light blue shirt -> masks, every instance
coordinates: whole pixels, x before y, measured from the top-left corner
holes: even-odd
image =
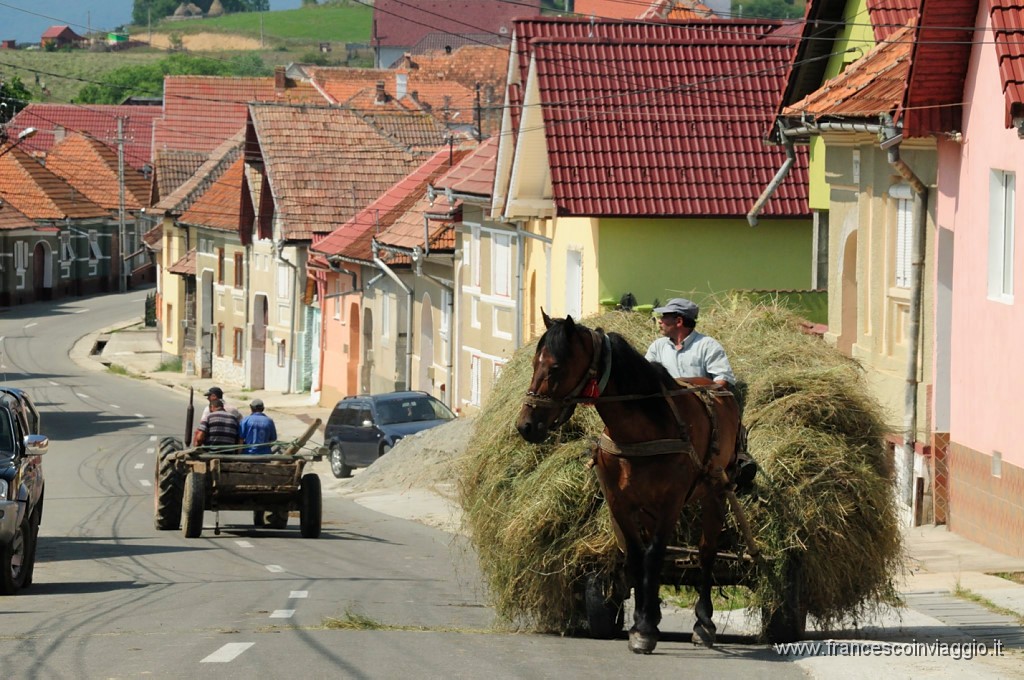
[[[646,360],[661,363],[674,378],[704,377],[716,381],[723,380],[730,384],[735,384],[735,377],[723,346],[716,340],[693,330],[685,339],[681,349],[677,350],[672,340],[667,337],[661,337],[652,343],[646,354]]]

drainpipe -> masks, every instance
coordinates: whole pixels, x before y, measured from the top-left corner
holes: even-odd
[[[914,497],[914,457],[917,432],[918,368],[920,350],[921,320],[923,301],[923,281],[927,227],[927,205],[930,191],[900,156],[899,148],[903,135],[898,133],[889,117],[882,118],[886,125],[880,147],[887,150],[889,163],[914,189],[914,201],[912,211],[912,221],[915,227],[912,236],[911,275],[911,288],[908,333],[908,347],[904,401],[903,461],[905,474],[903,496],[908,506],[913,507]]]
[[[340,294],[342,296],[354,293],[362,292],[362,289],[358,288],[356,284],[357,278],[357,272],[345,268],[336,263],[340,261],[331,258],[326,258],[331,271],[334,273],[346,275],[351,278],[351,289]],[[329,297],[325,292],[325,299]]]
[[[781,120],[776,122],[780,132],[780,138],[786,155],[786,159],[773,178],[763,191],[747,214],[747,220],[750,226],[754,228],[758,223],[758,216],[763,207],[785,179],[794,163],[796,158],[792,140],[783,127]]]
[[[413,292],[388,265],[379,258],[380,247],[375,239],[371,241],[372,259],[375,265],[398,285],[407,296],[406,326],[407,332],[405,365],[406,375],[406,388],[411,389],[412,340]],[[420,256],[419,248],[414,248],[413,257],[414,263]]]
[[[517,266],[519,282],[517,288],[516,343],[517,348],[522,346],[525,341],[523,323],[525,292],[525,243],[528,238],[540,241],[549,245],[554,241],[550,238],[527,231],[523,227],[522,221],[515,221],[515,232],[517,236],[517,253],[518,261]],[[507,217],[501,215],[501,221],[511,223]]]
[[[297,295],[298,283],[297,279],[298,271],[298,266],[283,257],[284,239],[275,242],[274,246],[278,261],[291,268],[293,272],[292,281],[292,298],[291,303],[292,307],[289,340],[289,355],[286,390],[285,394],[292,394],[292,387],[294,360],[296,327],[295,318],[297,303]]]
[[[449,358],[450,364],[449,376],[448,405],[454,412],[458,413],[458,405],[460,401],[459,381],[461,377],[459,363],[456,359],[461,343],[461,280],[463,265],[463,251],[461,248],[454,251],[454,279],[452,301],[452,312],[450,320],[449,347]],[[455,290],[456,286],[460,294],[456,295]]]

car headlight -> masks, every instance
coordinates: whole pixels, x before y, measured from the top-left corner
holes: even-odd
[[[0,499],[7,499],[8,495],[9,485],[8,481],[4,479],[0,479]]]

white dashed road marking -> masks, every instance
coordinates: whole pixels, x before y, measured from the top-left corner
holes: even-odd
[[[87,395],[82,393],[75,393],[78,397],[83,399],[87,399],[91,398]]]
[[[146,452],[147,454],[151,454],[155,452],[155,448],[149,447],[151,448],[147,448]]]
[[[89,311],[89,309],[85,308],[87,309],[82,309],[72,312],[75,314],[85,313]]]
[[[294,616],[295,610],[293,609],[289,609],[285,610],[275,610],[268,618],[290,618]]]
[[[144,464],[142,463],[138,463],[133,467],[136,469],[142,469],[144,466]]]
[[[308,591],[291,591],[288,599],[299,599],[308,598]]]
[[[39,324],[37,322],[33,322],[25,325],[24,328],[30,328],[35,326]]]
[[[155,425],[151,424],[147,424],[147,428],[154,429],[155,429]]]
[[[53,381],[49,381],[49,384],[53,386],[59,386],[59,383]],[[2,338],[0,338],[0,341],[2,341]]]
[[[250,548],[254,547],[253,544],[248,541],[240,540],[235,542],[239,547],[244,548]]]
[[[226,644],[213,653],[201,660],[201,663],[224,663],[232,661],[249,648],[255,644],[252,642],[245,642],[243,643],[230,643]]]
[[[147,417],[143,414],[139,413],[135,413],[134,416],[135,417],[140,418],[144,418]]]
[[[148,480],[140,480],[140,484],[145,487],[147,487],[151,486],[151,482]]]
[[[267,570],[273,573],[282,573],[286,570],[284,568],[278,565],[266,565]]]
[[[150,441],[155,441],[157,440],[157,436],[155,435],[151,435],[150,437]]]
[[[119,409],[120,407],[119,405],[113,404],[109,404],[110,407],[115,409]]]

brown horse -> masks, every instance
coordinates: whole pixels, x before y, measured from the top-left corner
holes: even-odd
[[[735,460],[740,424],[739,407],[732,394],[705,380],[703,385],[676,382],[660,364],[647,362],[621,335],[594,330],[574,322],[572,318],[552,319],[542,312],[547,330],[537,344],[530,386],[516,425],[524,440],[537,444],[569,419],[577,403],[593,403],[606,426],[595,454],[596,471],[611,515],[619,547],[625,551],[627,576],[634,590],[634,623],[629,632],[629,649],[636,653],[651,653],[657,644],[661,617],[659,593],[662,562],[684,505],[701,500],[702,536],[699,548],[701,579],[693,640],[712,647],[716,637],[711,596],[713,566],[725,511],[723,500],[731,485],[725,472]]]

